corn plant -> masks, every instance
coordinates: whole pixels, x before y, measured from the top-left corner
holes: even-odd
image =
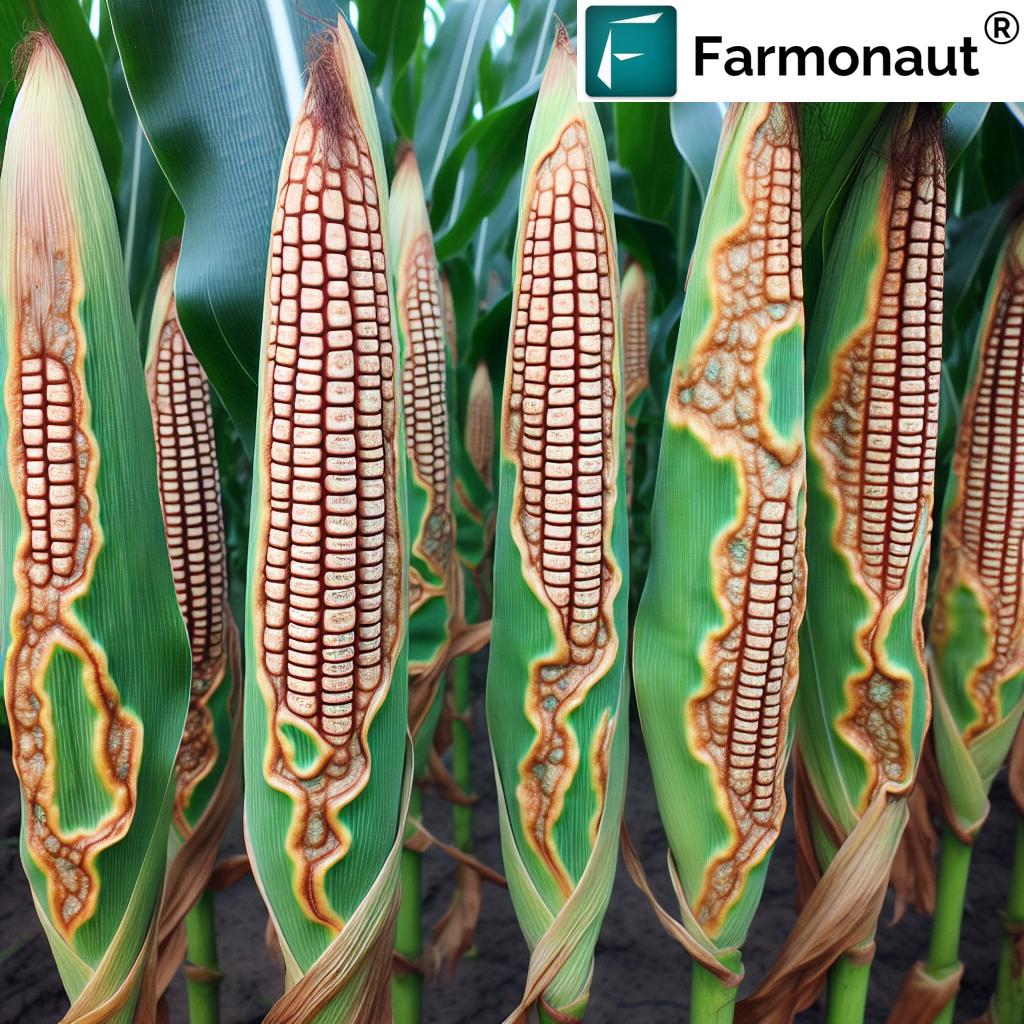
[[[410,583],[409,628],[410,720],[420,772],[423,768],[440,708],[441,680],[451,644],[458,569],[455,551],[455,525],[452,507],[452,468],[448,406],[448,327],[442,308],[440,279],[419,171],[412,146],[402,148],[392,188],[390,214],[394,232],[392,248],[396,255],[396,291],[398,319],[404,339],[402,375],[409,483]]]
[[[451,347],[430,223],[415,153],[408,143],[401,149],[391,194],[390,216],[394,232],[392,249],[396,256],[395,290],[398,318],[403,338],[402,382],[407,452],[410,560],[409,609],[409,714],[416,758],[416,779],[424,775],[436,725],[442,709],[444,672],[450,657],[460,580],[455,545],[455,522],[452,507],[452,468],[448,406],[449,353]],[[398,952],[415,961],[422,955],[421,901],[422,897],[421,853],[411,848],[403,852],[403,899],[399,921]],[[401,1020],[419,1020],[421,1013],[420,974],[406,971],[395,977],[395,1009]],[[422,817],[420,788],[415,790],[409,812],[416,821]]]
[[[647,275],[639,263],[633,262],[627,268],[622,281],[621,299],[623,334],[626,422],[626,457],[627,503],[632,505],[634,463],[637,438],[637,427],[645,394],[649,386],[648,355],[648,329],[649,301]]]
[[[933,736],[945,817],[932,939],[926,962],[918,965],[899,1006],[932,1005],[935,1021],[951,1022],[960,972],[958,945],[972,845],[988,814],[988,788],[1006,758],[1024,711],[1024,670],[1020,639],[1024,624],[1020,603],[1020,536],[1024,499],[1015,480],[1024,454],[1018,423],[1019,410],[1024,399],[1024,375],[1021,371],[1021,307],[1024,300],[1024,227],[1019,220],[1009,233],[989,288],[971,366],[943,508],[937,592],[930,631],[932,658]]]
[[[319,39],[304,97],[284,154],[272,227],[265,307],[249,558],[246,707],[246,821],[250,856],[284,954],[287,990],[266,1021],[377,1020],[387,1003],[405,807],[413,762],[405,746],[407,564],[404,456],[397,333],[389,283],[387,187],[372,100],[355,44],[344,21]]]
[[[161,965],[166,973],[177,967],[186,921],[189,938],[188,960],[206,973],[188,978],[191,1021],[217,1021],[218,966],[211,891],[203,891],[214,865],[219,844],[240,795],[240,659],[238,635],[229,604],[227,548],[209,381],[182,332],[173,295],[178,252],[174,248],[162,272],[153,308],[145,370],[157,450],[158,478],[162,510],[177,599],[188,631],[193,665],[189,709],[176,763],[177,784],[173,808],[174,835],[161,920],[161,944],[172,952]],[[158,977],[158,993],[170,978]]]
[[[3,557],[2,614],[6,635],[5,699],[22,799],[21,853],[39,916],[72,1006],[67,1020],[129,1021],[153,1019],[155,948],[169,825],[176,795],[175,758],[190,692],[188,650],[161,527],[154,448],[114,214],[100,159],[67,67],[50,37],[40,33],[28,40],[31,55],[9,127],[0,186],[0,360],[5,398],[0,437],[10,472],[0,505]],[[135,572],[144,565],[147,579],[141,587]]]
[[[474,371],[470,386],[467,403],[465,447],[470,460],[480,479],[490,490],[493,486],[493,471],[495,436],[493,390],[486,364],[481,361]]]
[[[625,778],[627,697],[625,671],[627,577],[622,372],[615,237],[603,136],[593,106],[576,101],[575,55],[564,30],[560,28],[540,88],[528,143],[516,246],[513,314],[502,397],[499,504],[496,539],[492,645],[487,684],[487,711],[496,765],[504,863],[517,915],[532,953],[522,1009],[539,1002],[542,1020],[582,1018],[588,996],[594,945],[611,889]]]
[[[728,1020],[739,976],[741,946],[760,896],[769,855],[778,835],[785,807],[783,786],[790,710],[796,687],[797,632],[803,611],[805,580],[803,548],[804,486],[800,159],[794,115],[786,105],[733,106],[724,125],[715,171],[701,219],[682,314],[667,405],[652,518],[652,562],[635,621],[634,683],[685,930],[681,935],[695,959],[691,1012],[694,1020]]]
[[[832,972],[828,1002],[836,1021],[863,1018],[874,929],[907,815],[906,797],[913,785],[929,716],[923,628],[935,469],[942,343],[942,292],[946,202],[944,154],[939,111],[923,106],[890,110],[858,170],[828,252],[807,347],[808,559],[807,609],[801,646],[798,747],[803,766],[799,826],[809,875],[821,876],[756,1005],[780,1004],[791,1012],[813,1001],[823,973],[837,954],[850,950]]]

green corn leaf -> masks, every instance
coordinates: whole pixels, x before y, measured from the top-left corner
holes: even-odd
[[[702,947],[722,952],[741,945],[760,897],[768,860],[783,818],[788,719],[796,684],[796,632],[802,615],[804,586],[803,323],[800,270],[799,163],[796,126],[788,106],[751,104],[730,108],[698,234],[684,302],[666,411],[653,511],[650,569],[637,613],[634,642],[634,681],[659,806],[692,935]]]
[[[698,186],[702,197],[706,196],[710,185],[715,163],[716,145],[722,126],[722,109],[718,103],[676,103],[671,105],[670,122],[672,137],[677,149],[689,168]]]
[[[943,784],[961,831],[969,836],[978,830],[986,814],[977,794],[986,792],[997,769],[1005,758],[1024,709],[1024,666],[1020,654],[1024,620],[1019,601],[1021,541],[1016,535],[1021,497],[1011,483],[1022,466],[1024,451],[1015,413],[1024,395],[1020,319],[1024,293],[1024,224],[1019,219],[1009,231],[992,277],[974,351],[943,509],[938,582],[930,633],[937,709],[934,721],[938,762]]]
[[[592,105],[576,102],[575,53],[560,29],[541,86],[527,150],[515,259],[517,268],[502,403],[494,602],[491,655],[487,683],[487,712],[499,787],[503,853],[513,903],[533,954],[524,1005],[540,999],[557,1012],[580,1018],[586,1003],[595,942],[612,884],[627,753],[626,615],[628,568],[624,459],[624,405],[615,239],[608,172],[601,129]]]
[[[637,213],[657,221],[667,221],[676,199],[677,183],[680,171],[680,162],[672,157],[673,140],[670,125],[670,111],[668,103],[630,103],[616,102],[613,107],[618,162],[630,172],[636,189]]]
[[[442,163],[461,135],[473,103],[478,67],[490,33],[507,0],[448,0],[444,9],[444,18],[434,43],[426,53],[422,84],[422,99],[416,118],[413,138],[417,152],[432,154],[432,158],[424,163],[423,176],[425,191],[430,197]]]
[[[536,87],[526,88],[475,122],[465,131],[441,167],[436,180],[431,212],[432,223],[442,228],[453,209],[453,203],[470,153],[475,155],[471,180],[464,185],[465,193],[450,225],[445,228],[437,243],[438,251],[442,258],[453,256],[464,250],[484,218],[498,205],[511,181],[521,170],[519,155],[524,149],[536,95]]]
[[[284,951],[288,990],[267,1021],[376,1020],[370,1010],[386,995],[408,781],[406,620],[408,560],[405,521],[406,501],[397,322],[391,300],[387,189],[372,97],[351,32],[341,20],[337,32],[323,35],[281,168],[270,240],[251,521],[247,607],[245,730],[246,819],[251,860]],[[358,965],[343,972],[338,961]]]
[[[391,0],[384,2],[377,0],[363,0],[358,4],[360,38],[376,57],[370,78],[375,85],[383,80],[385,93],[389,92],[388,83],[405,68],[415,51],[423,30],[425,0]]]
[[[153,440],[111,197],[89,126],[66,65],[50,36],[39,36],[11,119],[0,185],[0,361],[6,398],[0,438],[11,472],[0,498],[2,553],[0,616],[6,628],[5,694],[23,800],[22,856],[37,907],[72,1005],[72,1016],[95,1010],[95,1019],[125,1024],[133,1020],[156,930],[174,788],[174,762],[188,701],[189,660],[187,640],[177,605],[161,527]],[[151,991],[139,1013],[153,1014]]]
[[[857,160],[872,134],[885,108],[881,103],[812,103],[801,104],[801,148],[803,156],[803,181],[802,212],[805,238],[810,239],[841,191]]]

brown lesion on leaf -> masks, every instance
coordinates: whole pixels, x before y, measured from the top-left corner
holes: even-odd
[[[456,570],[454,559],[454,529],[450,489],[451,469],[445,344],[437,264],[431,237],[423,235],[408,248],[399,276],[399,313],[406,340],[402,381],[407,449],[414,478],[427,495],[426,508],[412,545],[412,551],[429,569],[435,580],[428,580],[414,567],[410,567],[410,616],[432,598],[448,593],[452,573]]]
[[[297,895],[312,918],[337,928],[341,923],[322,890],[326,871],[347,853],[351,840],[338,815],[364,789],[371,772],[367,733],[389,690],[403,632],[403,555],[396,485],[398,467],[395,349],[378,187],[371,154],[331,48],[327,46],[312,71],[312,82],[289,147],[273,219],[262,395],[262,496],[266,503],[255,561],[254,603],[257,676],[270,705],[271,725],[265,770],[270,783],[293,798],[296,808],[287,843],[295,867]]]
[[[627,486],[627,500],[631,505],[633,486],[633,469],[639,408],[634,405],[649,386],[648,351],[648,291],[646,274],[637,268],[628,270],[629,280],[624,283],[621,300],[622,310],[623,336],[625,426],[626,430],[625,471]]]
[[[610,534],[616,491],[617,462],[613,440],[613,413],[617,384],[615,377],[614,266],[606,211],[602,208],[585,125],[575,119],[566,126],[553,149],[535,166],[528,191],[513,335],[504,446],[517,471],[512,528],[524,560],[524,574],[556,626],[556,656],[533,663],[526,705],[538,737],[521,764],[517,795],[527,835],[567,895],[573,887],[551,835],[567,790],[576,772],[581,754],[567,718],[612,664],[618,647],[611,604],[621,576],[610,552]]]
[[[952,465],[957,488],[944,522],[938,586],[940,594],[949,595],[962,585],[970,588],[986,613],[988,657],[973,669],[965,688],[979,715],[964,735],[968,743],[1001,721],[1000,692],[1003,683],[1024,671],[1024,617],[1021,592],[1022,554],[1024,543],[1024,353],[1021,336],[1024,319],[1024,267],[1019,256],[1024,228],[1018,223],[1010,237],[981,339],[976,373],[965,400]],[[945,600],[936,601],[931,637],[935,646],[945,646],[950,628]]]
[[[101,645],[74,614],[73,603],[87,592],[103,538],[99,522],[96,487],[99,453],[91,428],[84,372],[86,342],[77,312],[82,290],[70,212],[50,191],[38,205],[21,206],[15,225],[12,318],[5,394],[10,427],[8,454],[9,477],[17,494],[22,523],[13,570],[16,590],[5,670],[5,695],[15,763],[27,808],[24,837],[34,862],[45,876],[52,920],[66,940],[94,914],[101,882],[93,866],[98,853],[126,836],[133,817],[141,746],[141,723],[122,706]],[[56,648],[69,652],[81,664],[81,679],[96,716],[91,765],[109,796],[110,809],[90,830],[65,831],[60,822],[53,709],[45,692],[47,673]],[[82,765],[62,765],[61,771],[83,771]]]
[[[234,628],[228,602],[227,551],[209,381],[182,332],[172,291],[175,262],[165,270],[167,307],[145,371],[157,449],[158,480],[165,532],[178,604],[187,627],[192,657],[192,680],[189,706],[176,761],[176,791],[173,812],[176,827],[186,837],[192,832],[188,809],[196,786],[209,775],[218,758],[218,745],[209,702],[225,681]]]
[[[913,783],[915,757],[911,737],[914,678],[887,658],[884,641],[893,618],[915,587],[915,646],[924,675],[923,613],[934,484],[942,351],[942,299],[946,209],[944,148],[932,110],[920,107],[915,119],[895,133],[879,213],[880,268],[869,316],[831,363],[832,388],[812,418],[812,440],[839,510],[834,543],[845,554],[870,607],[870,619],[859,632],[858,642],[866,669],[847,683],[850,710],[840,724],[850,741],[869,758],[874,777],[864,796],[866,802],[879,788],[900,791]],[[913,574],[915,543],[923,553]]]
[[[717,245],[709,270],[713,307],[708,330],[673,385],[669,414],[675,424],[693,431],[716,457],[734,460],[741,484],[737,519],[724,530],[712,553],[712,565],[725,625],[706,639],[701,655],[708,685],[687,707],[693,744],[713,769],[732,834],[731,844],[708,867],[695,910],[703,926],[713,931],[741,892],[746,876],[776,840],[784,811],[784,751],[788,716],[797,681],[797,631],[803,610],[805,579],[800,498],[804,480],[803,443],[780,438],[769,419],[769,396],[763,375],[774,341],[802,321],[801,233],[798,138],[792,112],[784,105],[771,105],[750,133],[741,179],[745,219]]]

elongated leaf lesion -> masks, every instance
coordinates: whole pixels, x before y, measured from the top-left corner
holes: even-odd
[[[715,588],[725,619],[724,627],[707,637],[700,653],[708,686],[688,704],[692,743],[713,768],[732,835],[730,847],[709,864],[695,910],[706,928],[717,925],[741,891],[747,873],[775,843],[784,810],[784,749],[789,709],[795,692],[797,630],[802,615],[805,580],[802,540],[803,447],[799,439],[781,438],[771,421],[765,371],[774,341],[803,322],[798,138],[791,111],[775,104],[751,130],[741,171],[744,220],[716,245],[708,272],[713,309],[707,329],[673,386],[667,413],[675,425],[693,430],[712,454],[734,460],[741,483],[741,505],[738,516],[722,533],[711,554]]]
[[[518,798],[529,838],[567,894],[573,888],[551,836],[566,791],[577,770],[580,752],[567,718],[614,660],[618,643],[611,607],[620,574],[609,545],[619,469],[613,441],[613,411],[617,387],[613,249],[608,218],[601,200],[585,125],[576,119],[565,125],[554,147],[536,164],[524,202],[525,216],[506,405],[505,452],[517,465],[512,531],[524,558],[524,573],[557,626],[557,656],[533,663],[526,706],[538,737],[520,767]]]
[[[383,235],[380,189],[370,148],[336,58],[334,42],[327,42],[317,63],[289,146],[273,220],[262,389],[262,472],[267,505],[256,550],[254,592],[257,676],[269,702],[272,725],[265,767],[269,783],[292,797],[296,806],[287,842],[295,868],[297,896],[312,917],[337,928],[341,923],[323,892],[324,875],[348,850],[351,840],[338,815],[365,787],[371,770],[367,733],[388,692],[403,632],[403,559],[398,500],[396,358]]]
[[[1019,222],[1011,233],[982,332],[976,368],[964,405],[952,466],[956,489],[944,519],[940,564],[939,595],[932,624],[932,640],[936,647],[945,650],[951,630],[948,604],[959,587],[969,587],[985,612],[986,657],[972,668],[963,688],[978,713],[964,734],[968,741],[986,732],[1003,719],[999,693],[1003,683],[1024,671],[1024,617],[1021,606],[1021,562],[1024,543],[1024,448],[1021,425],[1024,420],[1024,349],[1021,336],[1024,319],[1024,227]]]
[[[866,801],[880,787],[896,790],[912,785],[916,760],[911,733],[915,681],[910,673],[885,655],[885,638],[894,616],[909,599],[915,606],[915,645],[922,678],[924,673],[924,643],[920,623],[924,608],[928,537],[931,526],[941,373],[943,269],[946,212],[945,163],[941,131],[935,112],[922,106],[908,124],[896,127],[878,211],[880,266],[866,321],[840,350],[832,364],[832,386],[812,419],[811,437],[839,512],[833,543],[845,554],[856,582],[869,602],[871,616],[856,638],[866,669],[847,684],[849,711],[840,725],[853,744],[868,755],[874,780],[864,793]]]
[[[189,707],[176,761],[175,825],[184,836],[193,831],[188,808],[197,785],[212,772],[218,758],[218,744],[209,702],[226,680],[234,631],[228,601],[227,550],[209,380],[182,333],[172,290],[177,261],[175,257],[166,267],[158,294],[158,324],[147,362],[146,377],[156,441],[159,490],[176,597],[186,625],[192,657],[192,677]]]
[[[28,181],[23,168],[15,192],[31,187],[35,198],[17,204],[14,233],[9,360],[5,389],[9,420],[8,466],[23,524],[13,567],[16,591],[5,671],[7,708],[16,766],[27,806],[25,837],[33,859],[45,876],[53,920],[67,938],[96,911],[100,881],[93,866],[97,854],[125,836],[133,818],[141,744],[141,724],[121,703],[103,648],[74,614],[73,604],[88,591],[102,540],[96,485],[100,454],[90,426],[90,407],[84,373],[86,340],[78,315],[82,286],[75,225],[61,184],[47,173]],[[59,709],[53,708],[44,688],[51,658],[59,647],[80,662],[82,683],[95,713],[91,766],[109,796],[109,807],[90,828],[62,829],[56,782],[57,771],[82,772],[84,765],[56,765],[55,731]]]

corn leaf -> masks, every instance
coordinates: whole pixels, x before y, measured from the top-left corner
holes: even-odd
[[[255,454],[247,603],[246,753],[246,817],[251,859],[285,954],[287,991],[267,1021],[374,1019],[387,988],[410,759],[405,747],[407,705],[406,672],[407,544],[404,524],[406,503],[397,324],[391,299],[387,190],[372,98],[352,35],[344,22],[322,38],[283,160],[272,224],[261,362],[260,413]]]
[[[401,152],[391,194],[392,251],[395,255],[395,291],[398,322],[403,338],[401,371],[406,444],[407,516],[410,551],[409,584],[409,623],[410,725],[416,749],[418,770],[426,770],[427,756],[443,701],[442,672],[451,642],[459,583],[452,492],[451,431],[449,413],[450,343],[442,303],[441,283],[418,165],[411,146]]]
[[[186,633],[177,607],[161,524],[152,433],[110,193],[82,105],[64,62],[50,37],[40,36],[35,46],[11,121],[0,185],[0,353],[8,414],[0,420],[0,439],[12,472],[0,499],[3,581],[0,585],[0,616],[6,628],[5,694],[23,800],[22,858],[43,925],[75,1013],[123,1024],[133,1020],[156,930],[174,785],[174,762],[188,701],[189,660]]]
[[[760,896],[768,860],[783,818],[788,719],[796,684],[796,632],[803,612],[803,335],[797,130],[790,109],[781,105],[745,105],[730,109],[700,227],[683,307],[664,428],[653,512],[650,570],[637,614],[634,642],[635,689],[661,814],[681,887],[682,911],[699,931],[693,935],[704,948],[727,949],[741,945]]]
[[[970,836],[980,827],[986,810],[979,801],[1005,757],[1024,709],[1024,664],[1020,656],[1024,617],[1020,612],[1020,542],[1017,537],[1020,497],[1012,483],[1024,457],[1015,424],[1024,389],[1020,319],[1024,280],[1024,228],[1018,219],[1006,238],[989,288],[971,366],[943,509],[938,585],[930,635],[935,669],[933,678],[937,709],[934,723],[939,769],[961,832]]]
[[[523,1006],[540,999],[558,1013],[581,1017],[589,988],[594,944],[611,889],[625,775],[627,700],[625,671],[627,578],[622,371],[615,242],[608,173],[601,129],[592,105],[576,102],[575,57],[565,32],[559,31],[541,87],[527,150],[516,251],[516,279],[502,403],[498,505],[492,645],[487,684],[487,712],[499,787],[503,856],[514,906],[533,954]]]

